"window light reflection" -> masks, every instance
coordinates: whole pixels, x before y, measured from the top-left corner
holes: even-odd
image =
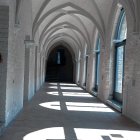
[[[121,130],[101,129],[97,129],[79,128],[70,128],[73,129],[76,135],[75,138],[75,140],[120,140],[118,139],[125,140],[139,140],[140,136],[140,135],[139,131],[135,131]],[[53,128],[48,128],[40,130],[33,132],[30,133],[23,137],[23,140],[56,140],[64,140],[66,139],[65,128],[63,127],[51,127]],[[70,131],[66,133],[69,133],[69,137],[71,135],[71,131]]]
[[[78,140],[94,140],[92,139],[97,140],[117,140],[121,139],[122,140],[138,140],[140,137],[140,132],[134,131],[118,130],[112,130],[96,129],[90,129],[78,128],[74,128],[76,135]]]
[[[47,94],[52,95],[57,95],[58,97],[59,93],[57,92],[46,92]]]
[[[57,86],[59,84],[55,83],[49,83],[47,84]]]
[[[84,103],[74,102],[66,102],[67,110],[72,111],[83,111],[98,112],[114,112],[114,111],[103,104],[88,103]]]
[[[60,83],[61,86],[78,86],[75,84],[63,83]]]
[[[63,94],[63,96],[67,96],[78,97],[94,97],[88,93],[84,93],[76,92],[62,92]]]
[[[47,139],[56,140],[64,140],[65,139],[64,128],[62,127],[56,127],[52,128],[48,128],[37,131],[30,133],[22,138],[24,139],[22,140],[49,140]]]
[[[82,88],[78,87],[61,87],[63,86],[59,87],[63,90],[63,89],[72,90],[84,90]]]
[[[54,89],[58,89],[58,87],[56,86],[48,86],[48,88]]]
[[[65,105],[66,103],[66,107],[68,111],[82,111],[97,112],[114,112],[113,110],[109,108],[105,105],[100,103],[87,103],[71,102],[66,102]],[[49,109],[60,110],[61,110],[60,104],[61,103],[56,101],[54,102],[49,102],[38,104],[41,106]]]
[[[41,106],[49,109],[60,110],[61,110],[60,106],[60,102],[56,102],[58,101],[54,102],[49,102],[38,104]]]

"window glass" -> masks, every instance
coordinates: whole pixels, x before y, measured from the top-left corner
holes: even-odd
[[[123,69],[124,65],[123,67],[124,63],[124,57],[123,59],[124,50],[124,46],[119,46],[121,47],[117,47],[116,54],[116,68],[115,81],[116,79],[115,86],[115,92],[122,93],[122,83],[123,81],[122,82],[123,76],[123,72],[124,70]]]
[[[124,54],[125,44],[127,36],[127,26],[126,17],[124,9],[122,9],[118,20],[118,24],[116,29],[116,33],[115,40],[117,40],[117,42],[115,44],[115,57],[114,62],[115,60],[114,65],[115,63],[114,68],[115,66],[114,71],[114,99],[117,101],[122,102],[122,97],[123,85],[124,69]]]
[[[97,91],[98,90],[99,80],[99,76],[100,72],[99,74],[100,70],[100,38],[98,37],[96,45],[96,60],[95,73],[95,86],[94,90]]]
[[[123,40],[125,40],[127,37],[127,27],[126,16],[124,10],[122,10],[120,14],[120,17],[118,22],[118,26],[117,35],[116,39]]]

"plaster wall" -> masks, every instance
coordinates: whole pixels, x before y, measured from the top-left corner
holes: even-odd
[[[8,43],[8,47],[7,70],[6,89],[5,96],[6,94],[6,101],[5,106],[6,104],[5,115],[5,125],[8,125],[19,112],[22,108],[23,107],[24,89],[24,75],[25,57],[25,46],[24,42],[26,34],[32,33],[31,32],[31,13],[32,15],[31,11],[30,13],[31,5],[30,1],[26,0],[22,2],[22,6],[19,12],[20,18],[19,17],[20,24],[18,25],[15,24],[15,2],[16,1],[12,0],[8,2],[9,10],[9,24]]]
[[[0,64],[0,108],[1,106],[0,113],[0,122],[3,123],[5,122],[5,110],[6,106],[4,105],[6,105],[5,101],[6,103],[6,86],[7,70],[7,64],[8,48],[8,37],[9,21],[9,7],[7,6],[3,6],[3,3],[0,3],[0,51],[2,59],[2,62]]]

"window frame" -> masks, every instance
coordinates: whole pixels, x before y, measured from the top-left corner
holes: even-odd
[[[123,88],[124,78],[125,62],[125,51],[126,41],[126,37],[125,39],[121,39],[121,37],[120,37],[122,29],[123,23],[126,17],[125,10],[122,8],[120,12],[120,14],[118,20],[116,29],[115,34],[115,38],[114,36],[115,41],[114,50],[114,69],[113,67],[114,71],[113,86],[113,100],[118,101],[116,102],[122,103],[123,97]],[[115,91],[116,89],[116,85],[117,79],[116,81],[117,66],[117,49],[122,46],[123,48],[123,66],[122,81],[122,93],[117,92]]]
[[[113,95],[113,99],[121,103],[122,103],[123,89],[124,75],[125,61],[125,51],[126,39],[121,42],[116,43],[115,46],[115,54],[114,58],[115,56],[114,61],[115,61],[114,66],[114,82]],[[122,93],[120,93],[115,91],[116,89],[116,80],[117,82],[116,78],[117,68],[116,69],[117,65],[117,49],[120,47],[123,46],[123,67],[122,82]]]
[[[96,43],[96,47],[95,54],[96,52],[95,57],[95,76],[94,81],[95,79],[94,86],[94,91],[97,92],[98,92],[98,88],[99,84],[98,81],[99,83],[99,78],[100,64],[100,51],[101,43],[100,38],[98,35]]]

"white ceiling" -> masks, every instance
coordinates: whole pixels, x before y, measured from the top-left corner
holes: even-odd
[[[60,40],[64,40],[66,42],[70,42],[72,41],[75,46],[75,48],[78,43],[80,47],[85,47],[86,44],[90,49],[92,47],[93,39],[93,31],[94,33],[96,28],[97,29],[100,35],[104,35],[106,33],[106,29],[111,11],[114,0],[32,0],[33,14],[33,21],[34,19],[33,28],[33,36],[34,40],[38,35],[39,37],[39,43],[41,47],[40,48],[43,52],[43,48],[47,47],[48,43],[46,43],[51,41],[51,45],[55,42]]]

